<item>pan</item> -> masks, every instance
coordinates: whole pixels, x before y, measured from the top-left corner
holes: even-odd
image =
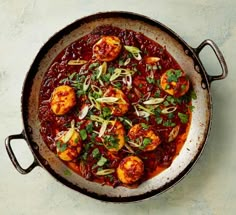
[[[11,160],[16,169],[22,174],[26,174],[30,172],[37,166],[41,167],[47,171],[50,175],[63,184],[72,189],[86,195],[99,200],[111,202],[130,202],[142,200],[161,193],[170,188],[178,182],[187,174],[199,157],[206,143],[211,124],[212,112],[212,102],[210,90],[211,83],[225,78],[228,72],[225,60],[221,52],[215,43],[209,39],[204,40],[197,48],[190,47],[183,39],[170,29],[159,22],[142,15],[128,12],[104,12],[88,16],[80,19],[69,25],[58,32],[49,39],[39,51],[32,64],[26,76],[23,86],[21,104],[21,108],[23,123],[23,130],[20,134],[16,134],[8,136],[5,141],[6,149]],[[44,76],[47,70],[56,56],[70,44],[89,33],[96,27],[102,25],[111,25],[123,29],[129,29],[136,32],[140,32],[165,47],[187,74],[198,98],[192,102],[195,108],[192,114],[191,124],[187,138],[179,154],[168,168],[160,174],[148,180],[135,189],[120,186],[115,188],[86,180],[75,173],[65,174],[67,167],[47,146],[43,140],[40,131],[40,122],[38,116],[39,97],[40,87]],[[34,157],[33,163],[27,168],[21,167],[11,147],[12,141],[16,139],[22,139],[26,141]],[[221,74],[213,76],[207,73],[199,57],[200,53],[205,46],[209,46],[214,52],[221,66]]]

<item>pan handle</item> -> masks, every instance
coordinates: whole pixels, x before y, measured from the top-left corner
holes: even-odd
[[[194,50],[198,57],[199,57],[199,54],[204,47],[208,45],[209,46],[211,47],[215,54],[220,64],[222,71],[223,72],[219,75],[212,76],[208,74],[207,73],[207,77],[209,82],[210,83],[217,80],[221,80],[225,78],[227,78],[226,77],[228,73],[228,69],[224,58],[222,53],[216,44],[212,40],[208,39],[206,39],[196,48]]]
[[[40,166],[35,157],[33,162],[29,167],[25,169],[22,167],[21,166],[17,160],[17,159],[12,149],[11,144],[11,140],[18,139],[24,139],[26,142],[26,139],[24,133],[22,132],[21,134],[17,134],[8,136],[5,140],[5,143],[6,149],[11,161],[18,172],[22,174],[26,174],[32,171],[36,166]]]

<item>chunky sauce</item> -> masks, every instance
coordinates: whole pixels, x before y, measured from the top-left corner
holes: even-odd
[[[175,82],[180,85],[183,90],[187,87],[180,80],[186,76],[180,77],[183,72],[180,66],[165,48],[140,33],[129,30],[124,30],[110,26],[100,26],[87,35],[74,42],[63,50],[55,59],[46,73],[41,86],[39,101],[39,117],[41,124],[41,134],[48,147],[64,161],[67,166],[80,175],[88,180],[113,186],[122,186],[136,187],[144,181],[158,174],[170,166],[173,160],[178,154],[186,139],[190,125],[192,108],[191,100],[195,95],[191,85],[184,95],[172,94],[168,91],[170,85],[163,87],[160,80],[163,74],[170,70],[168,78],[170,84]],[[118,177],[117,169],[121,161],[128,156],[135,156],[141,159],[144,168],[141,177],[131,183],[126,182]],[[60,86],[70,86],[74,90],[76,97],[74,106],[74,100],[70,110],[62,114],[56,114],[52,110],[53,91]],[[119,38],[121,46],[118,56],[111,60],[102,60],[94,55],[95,44],[102,38],[106,36]],[[126,106],[119,106],[120,96],[117,100],[115,97],[121,90],[124,95],[122,100]],[[156,144],[153,148],[148,150],[148,145],[152,143],[152,135],[156,137]],[[70,147],[77,150],[67,154],[65,159],[61,155]],[[75,130],[78,135],[73,140],[72,134]],[[135,129],[132,135],[130,129],[138,124]],[[68,96],[62,92],[58,96]],[[100,53],[107,51],[100,48]],[[118,77],[113,75],[118,71]],[[105,43],[102,48],[107,48]]]

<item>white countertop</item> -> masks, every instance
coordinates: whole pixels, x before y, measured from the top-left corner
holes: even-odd
[[[121,0],[117,1],[99,0],[95,1],[89,0],[55,0],[51,1],[45,0],[0,0],[0,112],[1,116],[0,131],[0,137],[2,144],[0,144],[0,215],[6,215],[71,214],[115,214],[163,214],[236,214],[236,163],[235,159],[236,153],[236,117],[236,98],[235,89],[236,77],[235,73],[236,69],[236,0],[200,0],[196,1],[182,0],[162,0],[158,1],[152,0],[148,1],[142,0]],[[213,82],[211,89],[213,101],[213,113],[212,128],[204,151],[201,157],[190,173],[177,185],[161,195],[139,203],[121,204],[103,203],[80,194],[60,184],[43,169],[38,167],[26,175],[19,174],[13,166],[5,150],[4,140],[8,135],[20,133],[22,129],[21,108],[21,91],[25,76],[33,60],[41,46],[47,41],[50,36],[74,20],[93,13],[112,10],[121,10],[137,12],[146,15],[163,23],[174,30],[192,47],[196,47],[205,39],[209,38],[216,42],[223,53],[229,68],[229,74],[226,80]],[[203,63],[209,74],[219,74],[221,70],[215,56],[211,50],[206,48],[201,55]],[[18,159],[25,167],[31,163],[32,156],[25,142],[15,140],[12,144]]]

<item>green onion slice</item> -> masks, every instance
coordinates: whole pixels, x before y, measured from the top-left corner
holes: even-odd
[[[97,170],[96,175],[101,176],[107,175],[111,174],[115,172],[115,169],[104,169],[99,171],[98,172]]]
[[[91,76],[87,76],[83,84],[83,91],[87,91],[88,87],[89,88],[91,81]]]
[[[158,104],[162,103],[165,99],[166,98],[150,98],[150,99],[143,102],[143,104],[150,105],[154,104]]]
[[[137,60],[141,60],[142,58],[140,54],[141,52],[137,47],[131,46],[124,46],[125,49],[132,54],[133,57]]]
[[[177,107],[173,106],[165,108],[160,112],[163,114],[168,114],[173,112],[176,111]]]
[[[120,99],[116,97],[104,97],[96,99],[97,102],[106,103],[113,103],[118,101]]]

